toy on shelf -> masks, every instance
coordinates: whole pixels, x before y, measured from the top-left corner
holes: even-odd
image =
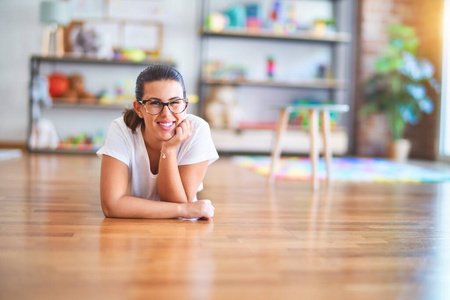
[[[234,5],[228,10],[223,13],[228,17],[228,27],[232,29],[237,28],[244,28],[246,27],[246,23],[247,15],[245,7],[242,5]]]
[[[205,115],[206,119],[213,128],[235,128],[238,126],[239,120],[241,113],[240,109],[236,102],[235,89],[233,86],[212,86],[209,91],[208,95],[205,102]]]
[[[125,103],[132,103],[134,100],[134,88],[133,81],[130,77],[126,79],[117,81],[114,86],[113,90],[102,90],[98,95],[99,101],[98,99],[99,104],[106,105],[112,105],[117,104],[121,105]]]
[[[140,49],[114,49],[114,53],[113,58],[119,60],[123,60],[139,62],[144,60],[147,59],[147,55],[145,51]],[[158,57],[154,57],[152,58],[156,58]]]
[[[317,67],[317,69],[316,78],[321,79],[333,79],[333,75],[330,67],[324,64],[322,64]]]
[[[29,147],[32,149],[55,149],[58,147],[59,139],[54,124],[48,119],[43,118],[38,120],[32,124],[31,135],[29,141]]]
[[[246,5],[246,25],[248,29],[260,29],[263,25],[262,9],[262,5],[258,3],[251,3]]]
[[[287,11],[286,15],[287,17],[286,21],[284,25],[286,32],[286,33],[291,34],[295,34],[295,32],[299,30],[299,23],[296,18],[297,18],[296,11],[296,3],[288,3],[287,6]]]
[[[49,90],[48,90],[51,97],[61,97],[66,91],[69,87],[69,81],[66,75],[65,75],[61,73],[53,73],[49,75],[48,76]]]
[[[227,65],[222,61],[211,61],[204,64],[204,72],[207,78],[210,78],[224,80],[245,80],[247,71],[244,66],[240,65]]]
[[[269,80],[273,80],[274,76],[275,66],[275,62],[273,57],[271,56],[270,55],[267,59],[267,75]]]
[[[60,103],[75,104],[79,103],[86,104],[94,104],[96,101],[96,97],[85,89],[83,77],[79,74],[72,74],[67,77],[62,74],[52,74],[49,76],[50,86],[50,93],[53,97],[53,101],[56,103]],[[62,78],[67,78],[68,85],[66,87],[66,80]]]
[[[314,23],[313,30],[314,34],[319,37],[323,37],[324,36],[328,33],[333,33],[336,31],[334,19],[316,19]]]
[[[65,139],[60,141],[57,149],[64,150],[88,151],[96,151],[101,148],[104,143],[105,134],[101,129],[94,135],[85,133],[81,133],[73,136],[70,136]]]
[[[309,129],[309,116],[307,110],[295,110],[290,113],[289,120],[289,124],[292,125],[299,126],[303,129]],[[326,102],[317,100],[301,99],[296,99],[291,101],[292,105],[311,104],[333,104],[330,102]],[[339,113],[334,112],[330,112],[330,130],[334,130],[338,127],[337,124],[339,120]],[[319,117],[319,123],[320,127],[322,121]]]
[[[229,24],[229,20],[228,16],[219,12],[213,12],[207,16],[205,24],[208,29],[214,32],[220,32],[224,30],[228,25]]]
[[[309,31],[311,35],[322,38],[328,34],[336,32],[336,28],[334,19],[317,19],[311,24],[301,24],[298,17],[299,6],[303,5],[294,1],[289,1],[273,0],[269,7],[269,11],[266,15],[263,11],[264,5],[258,2],[250,3],[243,5],[234,5],[222,12],[212,12],[205,17],[205,27],[211,31],[216,32],[221,32],[227,30],[245,29],[249,31],[255,31],[264,30],[271,32],[275,35],[285,36],[294,35],[301,31]]]

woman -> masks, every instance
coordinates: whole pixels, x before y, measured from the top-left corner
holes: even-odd
[[[208,219],[214,216],[214,208],[209,200],[196,200],[196,194],[202,184],[208,165],[219,158],[211,138],[209,126],[203,119],[186,113],[188,103],[183,79],[180,73],[172,67],[163,65],[153,65],[141,72],[137,79],[135,96],[137,100],[133,102],[133,109],[126,109],[123,117],[112,121],[104,146],[96,153],[102,158],[100,191],[102,208],[106,217],[137,218],[201,218]]]

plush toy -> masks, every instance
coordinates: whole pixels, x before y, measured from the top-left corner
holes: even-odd
[[[238,106],[236,102],[235,92],[235,88],[231,86],[213,86],[210,90],[208,95],[206,99],[205,112],[205,116],[211,127],[216,128],[236,128],[238,125],[241,113],[241,111]]]
[[[56,98],[53,100],[60,102],[73,104],[77,103],[88,104],[94,104],[96,101],[96,96],[86,91],[84,85],[84,80],[82,76],[78,74],[73,74],[68,77],[69,83],[69,88],[62,94],[60,98]]]
[[[31,149],[53,149],[53,150],[57,148],[59,143],[59,138],[56,131],[54,124],[50,120],[42,118],[33,124],[30,138],[29,145]]]
[[[77,26],[73,30],[71,36],[73,52],[78,53],[97,53],[101,46],[101,42],[99,33],[93,28]]]

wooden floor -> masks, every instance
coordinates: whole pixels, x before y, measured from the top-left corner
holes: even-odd
[[[450,184],[350,184],[336,183],[330,188],[321,187],[318,193],[312,194],[309,182],[279,182],[269,185],[264,177],[233,165],[229,158],[222,158],[210,167],[201,197],[211,199],[216,208],[216,217],[210,221],[108,219],[103,217],[99,201],[99,159],[93,156],[52,155],[38,154],[0,162],[0,299],[316,299],[450,299]]]

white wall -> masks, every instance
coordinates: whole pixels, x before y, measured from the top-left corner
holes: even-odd
[[[29,57],[33,54],[40,54],[42,27],[39,21],[39,0],[16,0],[12,1],[0,0],[0,93],[1,97],[0,120],[0,142],[25,143],[28,125],[28,109]],[[164,22],[164,35],[163,54],[170,56],[175,60],[178,69],[184,76],[188,93],[195,92],[197,87],[199,59],[198,55],[199,49],[197,32],[198,18],[197,9],[199,5],[198,1],[165,0],[165,13],[167,17]]]
[[[40,29],[38,17],[39,4],[39,0],[27,0],[5,1],[1,0],[0,5],[0,51],[0,93],[1,97],[0,120],[0,141],[25,142],[28,123],[28,92],[29,74],[28,69],[29,65],[28,60],[29,56],[33,53],[37,53],[40,49]]]

